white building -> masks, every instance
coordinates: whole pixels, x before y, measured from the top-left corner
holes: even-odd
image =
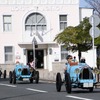
[[[55,36],[68,26],[75,26],[79,24],[81,18],[85,17],[88,14],[89,17],[92,13],[91,11],[86,10],[87,13],[83,13],[85,12],[84,10],[86,9],[80,9],[79,6],[79,0],[0,0],[0,64],[11,63],[16,63],[14,62],[19,61],[22,63],[26,64],[31,59],[33,59],[33,50],[34,50],[32,41],[35,39],[38,45],[38,48],[35,48],[35,56],[37,60],[37,66],[38,68],[42,68],[52,70],[52,63],[55,62],[60,62],[64,59],[65,59],[68,52],[67,51],[63,51],[62,46],[58,44],[54,41]],[[91,55],[87,53],[86,56],[87,57],[89,56],[90,57]],[[89,62],[93,61],[94,60],[90,59]],[[75,55],[78,53],[74,54]]]

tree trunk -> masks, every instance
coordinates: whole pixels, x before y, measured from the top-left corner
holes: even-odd
[[[79,61],[80,63],[81,55],[81,51],[79,49],[78,52]]]
[[[80,44],[78,44],[78,55],[79,61],[80,63],[81,55]]]

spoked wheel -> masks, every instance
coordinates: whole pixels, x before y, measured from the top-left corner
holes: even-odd
[[[12,83],[12,72],[10,70],[9,75],[9,83]]]
[[[35,83],[37,83],[38,85],[39,79],[39,71],[36,71],[35,74]]]
[[[71,81],[69,73],[65,73],[65,75],[66,87],[65,85],[67,93],[71,93],[71,88],[72,90],[71,85]]]
[[[16,84],[16,74],[14,70],[13,73],[12,78],[13,76],[12,80],[13,84]]]
[[[4,70],[4,79],[6,79],[6,70]]]
[[[94,89],[92,86],[90,89],[89,87],[89,92],[93,92],[93,88]]]
[[[61,87],[62,83],[61,74],[59,73],[57,73],[56,78],[56,88],[57,92],[60,92],[61,91]]]

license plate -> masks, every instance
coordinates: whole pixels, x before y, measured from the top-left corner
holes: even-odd
[[[24,81],[30,80],[27,78],[23,78],[23,82]]]
[[[85,83],[84,82],[83,87],[93,87],[93,83]]]

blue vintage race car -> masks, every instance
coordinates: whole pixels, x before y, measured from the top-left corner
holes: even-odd
[[[15,84],[16,84],[16,82],[17,80],[22,81],[25,79],[29,79],[30,83],[34,83],[33,82],[34,79],[37,84],[39,81],[39,71],[37,71],[32,68],[31,68],[28,66],[22,65],[20,64],[15,66],[14,70],[9,72],[9,82]]]
[[[85,63],[81,63],[77,64],[67,65],[67,69],[64,74],[65,74],[65,76],[62,82],[61,74],[58,72],[56,76],[56,88],[59,93],[61,91],[61,87],[64,82],[65,84],[65,85],[67,93],[71,93],[73,87],[74,88],[78,88],[87,89],[91,92],[93,91],[94,87],[97,82],[96,81],[96,74],[99,74],[100,72],[100,70],[96,69],[93,69]]]

